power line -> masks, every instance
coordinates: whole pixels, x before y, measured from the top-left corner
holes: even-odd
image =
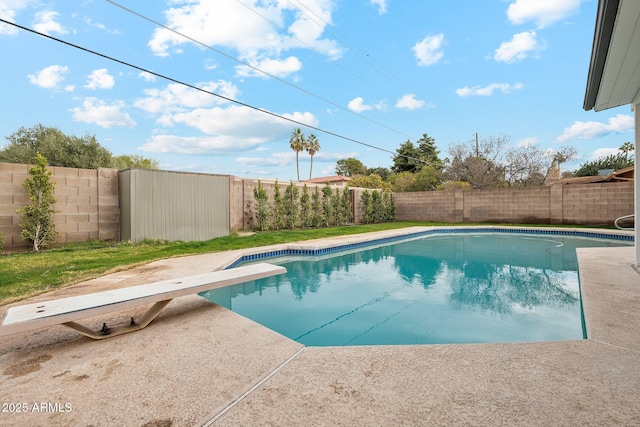
[[[379,63],[372,57],[361,49],[354,43],[350,41],[347,37],[342,34],[331,24],[327,22],[320,16],[307,6],[300,0],[295,0],[325,25],[322,26],[296,5],[291,0],[287,0],[287,2],[306,16],[315,24],[322,28],[328,27],[328,30],[336,35],[340,39],[342,39],[344,47],[356,54],[363,62],[367,63],[382,76],[397,84],[400,87],[405,90],[412,91],[411,89],[392,73]]]
[[[333,106],[370,122],[393,132],[404,136],[412,140],[416,139],[396,129],[390,127],[382,123],[355,112],[323,97],[263,70],[251,64],[234,57],[226,53],[204,43],[192,37],[171,28],[149,17],[124,6],[112,0],[104,0],[109,3],[122,9],[123,10],[166,30],[178,35],[190,41],[224,56],[229,59],[246,66],[262,74],[272,78],[293,88]]]
[[[196,86],[133,64],[70,42],[55,37],[32,29],[4,19],[0,18],[0,22],[60,43],[120,64],[155,76],[190,88],[251,109],[306,128],[310,129],[367,147],[398,156],[418,161],[422,160],[401,154],[367,143],[324,129],[301,122],[237,100]]]
[[[392,98],[392,96],[382,91],[380,88],[361,77],[332,59],[304,41],[292,34],[291,37],[297,40],[302,44],[315,53],[342,70],[365,84],[386,97]],[[242,0],[236,0],[236,2],[240,4],[252,12],[279,29],[284,30],[283,26],[273,21],[259,12],[259,11],[243,2]]]

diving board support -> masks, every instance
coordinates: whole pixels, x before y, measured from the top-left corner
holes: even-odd
[[[63,325],[68,327],[90,338],[99,340],[139,330],[145,327],[152,322],[162,309],[166,307],[173,299],[157,302],[145,312],[141,319],[136,322],[133,317],[129,325],[111,328],[104,324],[103,325],[103,329],[97,332],[83,325],[73,321],[63,323]]]
[[[258,263],[239,267],[175,279],[82,295],[12,307],[7,310],[0,326],[0,336],[12,334],[57,325],[64,325],[92,339],[101,339],[139,330],[149,325],[164,308],[175,298],[221,288],[276,275],[286,273],[286,268],[266,263]],[[121,310],[139,307],[148,304],[152,304],[137,322],[133,317],[128,325],[111,327],[104,323],[102,330],[94,331],[76,321],[100,315],[108,314]]]

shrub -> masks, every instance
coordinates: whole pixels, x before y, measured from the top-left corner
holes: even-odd
[[[297,227],[299,218],[299,210],[298,195],[299,191],[297,187],[290,180],[290,183],[285,190],[285,193],[283,203],[283,214],[285,225],[288,229],[293,229]]]
[[[374,189],[371,194],[371,205],[372,215],[371,215],[373,223],[380,223],[386,221],[385,209],[384,209],[382,197],[380,192]]]
[[[345,187],[342,194],[341,203],[343,218],[345,225],[352,222],[353,218],[353,210],[351,202],[350,191],[348,187]]]
[[[261,181],[258,181],[258,187],[254,189],[254,198],[256,203],[255,212],[258,230],[264,231],[268,229],[269,223],[269,210],[268,195],[261,183]]]
[[[334,218],[334,210],[332,200],[333,193],[328,183],[322,188],[322,201],[323,221],[325,226],[329,226],[332,222]]]
[[[321,226],[324,222],[324,215],[322,201],[320,192],[319,187],[316,186],[314,191],[311,197],[311,220],[312,218],[311,225],[313,227],[317,227]]]
[[[334,193],[332,195],[331,200],[333,215],[332,222],[331,220],[332,225],[340,225],[344,222],[343,217],[341,198],[340,189],[336,188]]]
[[[363,221],[366,225],[373,222],[373,217],[371,197],[371,193],[367,190],[364,190],[361,195],[361,201],[363,205]]]
[[[313,218],[311,205],[311,201],[308,189],[306,182],[303,187],[302,194],[300,198],[300,220],[302,227],[306,228],[313,227]]]
[[[284,200],[282,196],[279,187],[277,179],[274,186],[274,194],[273,203],[271,207],[271,215],[273,222],[273,229],[278,230],[285,226],[284,209]]]
[[[47,159],[38,152],[36,154],[36,165],[29,169],[29,177],[25,179],[23,185],[30,200],[30,204],[21,209],[18,209],[18,213],[21,214],[23,221],[20,225],[22,229],[20,236],[24,239],[32,242],[34,251],[38,251],[55,242],[57,234],[53,218],[55,211],[53,207],[56,201],[54,194],[55,185],[51,181],[52,172],[46,169],[47,163]]]

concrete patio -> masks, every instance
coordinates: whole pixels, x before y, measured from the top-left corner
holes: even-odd
[[[2,376],[0,425],[6,426],[43,425],[54,426],[331,425],[640,425],[640,292],[640,275],[633,269],[634,247],[578,250],[583,301],[588,340],[535,343],[356,347],[305,347],[196,295],[176,299],[151,325],[143,330],[95,342],[61,326],[0,338],[0,371]],[[223,268],[245,253],[264,252],[264,248],[170,259],[116,273],[29,299],[33,302],[196,274]],[[341,244],[371,239],[371,235],[357,235],[275,247],[305,247]],[[89,319],[88,324],[98,329],[102,322],[127,321],[137,310]],[[376,233],[376,237],[408,232],[404,230]],[[27,411],[16,414],[16,403]],[[0,316],[9,307],[0,307]]]

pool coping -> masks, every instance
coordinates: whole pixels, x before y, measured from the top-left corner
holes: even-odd
[[[284,256],[316,256],[392,242],[405,239],[424,237],[432,235],[470,233],[494,233],[536,235],[558,235],[576,237],[597,238],[630,242],[634,242],[634,232],[619,230],[549,227],[540,228],[536,227],[504,226],[457,226],[431,227],[417,226],[400,229],[343,236],[337,237],[343,240],[349,240],[341,244],[336,244],[335,238],[317,239],[307,241],[277,245],[275,249],[271,246],[253,248],[243,251],[241,255],[222,268],[228,269],[234,267],[243,262],[249,262]]]
[[[236,314],[196,296],[176,300],[148,329],[94,343],[61,327],[0,338],[0,366],[5,386],[0,391],[0,400],[40,399],[74,403],[74,413],[10,415],[0,414],[3,425],[45,424],[50,425],[140,425],[163,421],[179,425],[378,425],[382,424],[461,425],[640,425],[640,309],[640,277],[633,267],[633,246],[614,248],[590,248],[577,251],[581,286],[585,286],[585,312],[589,336],[587,340],[532,343],[338,347],[305,347]],[[425,231],[431,227],[409,228],[169,259],[113,274],[34,298],[47,299],[75,292],[86,293],[88,287],[115,288],[225,268],[244,255],[287,249],[309,249],[352,244]],[[569,229],[560,227],[528,230],[572,232],[629,235],[615,230]],[[21,371],[17,378],[7,374],[27,361],[37,364],[37,371]],[[527,227],[464,227],[468,231],[522,230]],[[105,317],[94,319],[97,326]]]

